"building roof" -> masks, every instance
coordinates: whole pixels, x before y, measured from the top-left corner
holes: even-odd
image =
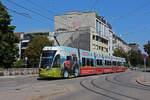
[[[111,30],[112,28],[111,24],[110,24],[105,20],[103,16],[100,16],[96,15],[96,18],[100,20],[105,24],[108,25],[108,26]]]
[[[25,34],[30,34],[33,33],[35,34],[38,33],[36,34],[41,33],[48,33],[52,31],[49,30],[35,30],[31,31],[25,31]]]
[[[113,37],[117,38],[119,40],[125,44],[128,45],[130,44],[127,43],[119,37],[117,35],[113,34]]]

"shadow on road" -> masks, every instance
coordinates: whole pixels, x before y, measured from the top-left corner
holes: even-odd
[[[146,70],[146,72],[150,72],[150,70]],[[142,70],[142,72],[145,72],[145,70]]]
[[[49,78],[46,78],[38,77],[37,80],[42,81],[50,81],[57,80],[61,80],[65,78],[51,78],[53,77]]]

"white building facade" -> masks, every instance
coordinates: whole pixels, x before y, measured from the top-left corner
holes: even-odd
[[[112,46],[113,53],[116,48],[120,48],[121,46],[122,50],[123,48],[125,52],[127,52],[131,50],[131,49],[130,45],[123,40],[119,37],[117,35],[113,34],[113,40],[112,38],[113,42],[113,48]]]
[[[89,27],[90,31],[89,30],[90,37],[89,42],[90,40],[90,49],[88,50],[95,52],[99,52],[103,54],[107,54],[112,55],[113,52],[112,47],[112,40],[114,32],[113,33],[112,28],[110,24],[102,17],[97,15],[96,12],[83,12],[76,11],[72,12],[68,12],[68,13],[64,15],[61,15],[55,16],[54,22],[55,20],[55,32],[60,33],[58,32],[65,31],[63,32],[75,31],[80,28],[87,27]],[[77,34],[76,32],[75,34]],[[67,44],[66,46],[68,46]]]

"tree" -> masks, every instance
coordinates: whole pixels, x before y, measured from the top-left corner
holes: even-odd
[[[126,59],[127,65],[129,65],[129,59],[128,55],[124,50],[122,47],[117,47],[119,48],[116,48],[113,54],[113,56],[121,57]]]
[[[148,41],[148,43],[144,45],[144,49],[146,53],[147,51],[147,53],[150,57],[150,41]]]
[[[13,33],[13,32],[15,28],[15,26],[10,26],[11,20],[12,20],[10,15],[8,13],[5,6],[0,2],[0,57],[1,61],[0,63],[0,67],[9,68],[7,67],[12,67],[13,62],[15,61],[18,54],[18,49],[16,43],[20,41],[19,40]]]
[[[147,67],[150,67],[150,57],[149,55],[146,59],[146,63]]]
[[[30,43],[25,51],[25,56],[28,57],[28,61],[32,62],[30,63],[39,62],[40,61],[40,57],[42,50],[44,46],[52,46],[54,42],[55,41],[49,41],[47,37],[47,36],[40,35],[36,35],[32,37],[34,38],[33,39],[31,43]]]
[[[116,48],[114,51],[113,56],[121,57],[125,58],[126,57],[126,53],[123,48],[119,47],[120,48]]]
[[[143,64],[143,60],[141,51],[130,50],[128,53],[130,62],[132,66],[142,65]]]

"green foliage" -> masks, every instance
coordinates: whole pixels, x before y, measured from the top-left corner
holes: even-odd
[[[29,61],[32,62],[39,62],[41,53],[44,46],[52,46],[54,43],[54,41],[49,41],[47,37],[47,36],[40,35],[36,35],[36,37],[35,35],[32,41],[28,46],[28,47],[25,51],[25,55],[27,56]]]
[[[5,6],[0,2],[0,58],[1,60],[0,67],[8,68],[9,67],[13,67],[11,66],[14,61],[15,61],[18,54],[18,49],[16,43],[20,41],[19,40],[13,33],[13,32],[15,28],[15,26],[10,26],[11,21],[11,17],[8,13]]]
[[[116,48],[113,55],[119,57],[121,57],[125,58],[127,54],[126,53],[123,48],[119,47],[120,48]]]
[[[141,65],[143,65],[143,60],[141,51],[130,50],[128,53],[130,62],[132,66]]]
[[[150,57],[150,41],[148,41],[148,43],[144,45],[144,49],[146,53],[147,51],[147,53]]]
[[[124,50],[123,48],[119,47],[120,48],[116,48],[113,54],[113,56],[121,57],[126,59],[127,64],[129,67],[129,59],[128,55]]]
[[[149,55],[146,59],[146,63],[147,67],[150,67],[150,57]]]
[[[18,60],[13,63],[13,68],[21,68],[25,65],[25,61],[23,60]]]
[[[96,12],[96,17],[100,16],[99,15],[96,11],[95,14]]]

